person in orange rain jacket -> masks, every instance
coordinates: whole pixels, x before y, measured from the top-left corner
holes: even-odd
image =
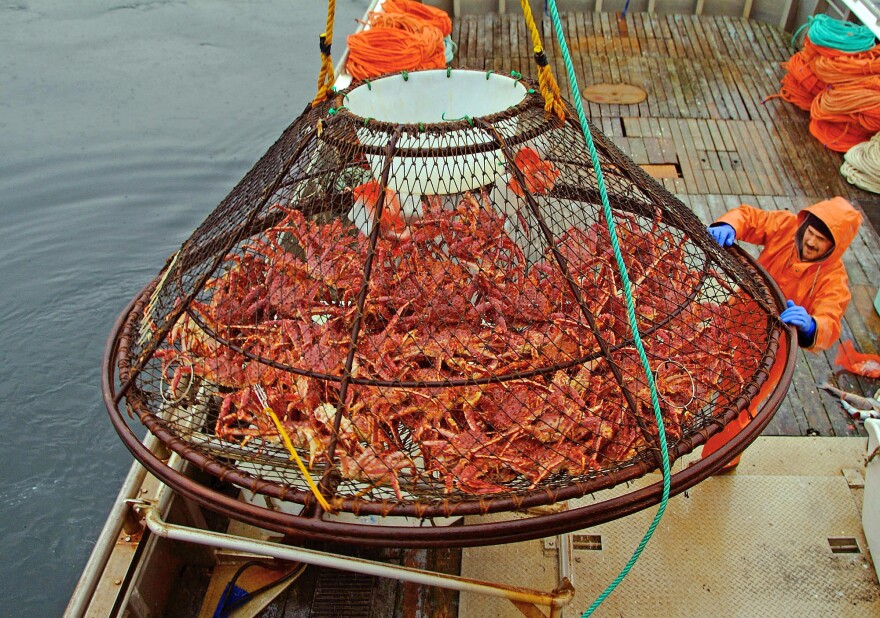
[[[806,207],[796,214],[789,211],[766,211],[745,205],[729,211],[708,227],[708,232],[725,248],[737,240],[764,246],[757,260],[775,280],[786,299],[786,307],[780,315],[782,321],[797,328],[798,344],[810,351],[817,352],[829,348],[840,337],[841,321],[851,297],[842,257],[856,235],[862,220],[862,214],[843,198],[836,197]],[[703,458],[719,449],[747,425],[781,376],[781,364],[777,362],[764,386],[752,402],[751,406],[721,432],[708,440],[702,451]],[[739,456],[726,465],[724,469],[731,469],[739,463]],[[786,352],[781,349],[779,359]]]

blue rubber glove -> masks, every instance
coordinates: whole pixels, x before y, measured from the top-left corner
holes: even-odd
[[[796,304],[791,300],[786,300],[786,309],[781,313],[780,318],[784,323],[795,326],[800,333],[811,339],[816,330],[816,321],[804,308]]]
[[[707,228],[709,233],[718,243],[722,247],[728,247],[732,245],[736,237],[735,229],[731,225],[724,223],[715,224]]]

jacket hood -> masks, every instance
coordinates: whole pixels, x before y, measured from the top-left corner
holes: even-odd
[[[834,245],[831,253],[816,262],[829,262],[839,260],[850,245],[855,237],[862,221],[862,215],[847,200],[838,196],[806,207],[797,214],[798,229],[796,235],[796,242],[799,251],[809,213],[821,220],[831,233]]]

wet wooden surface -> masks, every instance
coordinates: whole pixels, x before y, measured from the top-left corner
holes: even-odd
[[[770,25],[740,18],[629,13],[624,18],[612,13],[569,13],[561,15],[580,88],[599,83],[628,83],[644,89],[648,98],[633,106],[583,102],[590,120],[646,170],[662,170],[657,179],[707,223],[741,202],[763,208],[796,210],[822,199],[841,194],[869,216],[844,259],[853,296],[844,319],[842,339],[852,339],[858,351],[879,354],[880,318],[871,304],[880,282],[880,198],[848,184],[839,173],[843,155],[827,149],[809,134],[809,114],[775,96],[785,71],[781,65],[797,50],[790,45],[790,36]],[[837,345],[820,354],[798,351],[797,371],[786,399],[765,434],[774,435],[862,436],[864,428],[845,414],[836,399],[815,387],[826,380],[845,390],[869,396],[880,386],[880,382],[843,373],[834,363]],[[521,16],[492,14],[455,18],[453,36],[459,46],[454,66],[536,75],[531,43]],[[549,19],[540,24],[547,53],[562,91],[568,93],[568,82]]]

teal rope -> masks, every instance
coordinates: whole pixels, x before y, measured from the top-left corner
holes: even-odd
[[[654,532],[666,508],[670,492],[670,471],[668,450],[658,394],[653,374],[638,328],[630,280],[620,249],[613,216],[602,173],[599,158],[592,138],[584,111],[572,61],[559,16],[555,0],[548,0],[548,6],[567,72],[574,104],[586,142],[590,152],[613,249],[622,280],[629,324],[633,334],[633,339],[644,369],[651,395],[651,400],[657,425],[661,454],[663,478],[663,486],[662,497],[659,508],[646,533],[622,571],[583,614],[584,618],[590,616],[613,591],[630,571]]]
[[[848,53],[857,53],[869,50],[875,45],[875,37],[871,30],[865,26],[855,23],[838,20],[823,14],[809,17],[809,20],[796,31],[792,39],[792,45],[796,46],[796,40],[804,29],[808,28],[809,38],[813,44],[834,49]]]

